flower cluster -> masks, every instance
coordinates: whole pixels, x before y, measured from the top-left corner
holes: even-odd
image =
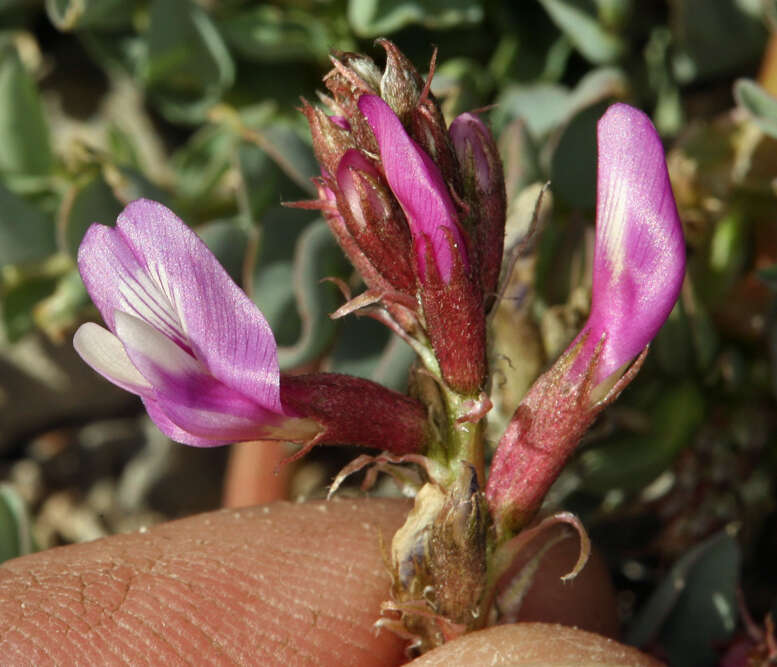
[[[445,383],[461,394],[476,395],[484,385],[486,373],[485,310],[493,301],[502,257],[506,205],[504,181],[496,146],[486,125],[474,114],[463,114],[447,128],[440,107],[418,73],[390,41],[378,40],[388,59],[382,74],[371,59],[353,53],[340,53],[333,57],[334,68],[324,79],[331,96],[324,96],[331,115],[306,103],[303,108],[311,128],[315,153],[323,169],[319,180],[320,206],[342,248],[360,271],[369,289],[379,296],[386,313],[401,335],[430,343]]]
[[[163,205],[141,199],[127,206],[114,227],[93,224],[80,246],[79,266],[84,282],[108,329],[87,322],[76,333],[74,345],[86,362],[112,382],[140,396],[153,420],[171,439],[197,446],[270,438],[313,444],[350,443],[388,450],[374,461],[385,467],[410,460],[423,470],[414,509],[392,542],[393,600],[388,606],[424,647],[487,622],[493,554],[534,517],[546,492],[593,419],[634,378],[645,351],[675,303],[684,277],[685,245],[659,138],[646,114],[624,104],[614,104],[599,121],[596,231],[591,312],[585,325],[563,356],[528,390],[500,441],[486,483],[484,421],[489,408],[486,315],[494,306],[502,261],[506,203],[502,167],[491,131],[476,114],[464,113],[447,125],[428,84],[390,41],[379,40],[387,55],[383,72],[368,57],[338,52],[325,82],[330,94],[322,96],[329,112],[303,103],[320,169],[318,200],[297,205],[320,209],[342,248],[360,273],[367,289],[338,312],[365,308],[407,340],[419,354],[412,399],[365,380],[335,374],[285,375],[279,372],[275,341],[264,317],[232,280],[197,236]],[[361,457],[346,470],[359,468],[368,457]]]

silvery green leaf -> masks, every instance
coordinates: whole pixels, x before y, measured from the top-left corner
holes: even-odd
[[[57,285],[56,278],[45,276],[37,276],[21,282],[10,288],[0,291],[0,311],[7,340],[12,343],[20,339],[27,333],[34,328],[33,307],[52,293]]]
[[[596,179],[597,169],[596,124],[608,106],[605,102],[600,102],[577,113],[565,128],[553,153],[551,164],[551,180],[555,196],[572,206],[580,209],[593,210],[596,202]]]
[[[79,30],[85,28],[113,28],[129,23],[132,15],[136,8],[135,3],[130,0],[46,0],[46,11],[51,22],[61,31]]]
[[[176,177],[176,193],[185,210],[189,210],[200,219],[212,217],[209,209],[214,206],[216,200],[223,197],[222,188],[224,178],[232,163],[238,139],[231,128],[220,125],[205,125],[193,134],[185,145],[174,154],[171,161]]]
[[[661,396],[650,412],[650,432],[642,434],[622,437],[608,443],[587,449],[580,457],[582,484],[584,489],[602,495],[613,489],[617,489],[630,493],[638,491],[655,479],[671,465],[679,453],[686,447],[691,445],[694,433],[701,423],[704,415],[704,401],[701,393],[695,385],[687,382],[670,389]]]
[[[278,343],[279,363],[284,370],[315,360],[331,345],[337,325],[329,316],[343,301],[335,285],[321,280],[330,276],[341,277],[347,276],[348,266],[325,222],[319,219],[311,222],[309,212],[290,209],[268,210],[262,221],[261,247],[253,270],[252,295],[272,328]]]
[[[0,266],[36,261],[46,258],[56,250],[54,231],[54,223],[51,217],[25,200],[13,193],[0,182]]]
[[[758,278],[762,281],[771,289],[777,291],[777,265],[771,265],[771,266],[763,268],[757,271]]]
[[[328,277],[343,277],[347,275],[349,267],[326,223],[319,219],[307,227],[297,241],[294,258],[293,283],[296,305],[301,324],[300,335],[292,346],[278,346],[278,357],[281,368],[291,368],[314,361],[330,347],[338,325],[329,316],[342,302],[342,297],[335,285],[323,280]]]
[[[219,25],[228,44],[242,57],[252,61],[263,62],[275,62],[293,60],[303,60],[321,63],[326,62],[328,54],[334,43],[334,36],[328,28],[328,24],[310,13],[290,8],[267,5],[259,5],[228,15]]]
[[[539,0],[554,22],[567,36],[581,54],[592,63],[599,64],[612,63],[624,52],[624,44],[620,37],[607,31],[595,15],[596,9],[593,3],[582,0]]]
[[[410,346],[387,329],[384,325],[369,317],[348,316],[342,320],[334,348],[329,359],[327,370],[371,379],[397,391],[406,391],[410,366],[417,355]]]
[[[142,74],[150,93],[162,112],[172,121],[195,123],[203,120],[208,109],[219,100],[224,92],[232,85],[234,78],[234,65],[230,54],[219,32],[209,16],[200,6],[191,0],[153,0],[150,11],[150,24],[146,34],[146,57]]]
[[[505,87],[497,99],[494,117],[494,122],[497,127],[503,127],[514,118],[521,118],[525,124],[526,129],[532,138],[537,139],[542,138],[558,126],[566,117],[569,94],[569,90],[564,86],[558,84],[536,83],[534,84],[519,84]]]
[[[14,173],[28,175],[39,175],[48,173],[53,165],[48,126],[35,81],[22,63],[13,44],[0,45],[0,147],[0,172]]]
[[[728,531],[722,531],[693,548],[676,563],[637,615],[626,637],[628,643],[641,647],[651,644],[660,646],[668,659],[669,664],[693,667],[716,664],[719,656],[717,651],[732,635],[738,624],[738,608],[736,590],[739,584],[739,570],[741,563],[741,550],[735,538]]]
[[[32,314],[36,326],[44,332],[50,340],[64,341],[69,338],[85,306],[90,303],[89,297],[77,268],[74,267],[59,279],[53,292],[37,303]]]
[[[467,58],[454,58],[446,60],[437,67],[432,83],[432,92],[442,100],[443,113],[447,119],[452,119],[459,114],[481,107],[487,99],[488,93],[493,89],[494,83],[488,71],[474,60]]]
[[[62,250],[69,253],[73,258],[77,257],[78,248],[87,229],[94,222],[113,226],[119,213],[122,209],[122,203],[117,200],[113,192],[103,178],[101,173],[97,172],[71,187],[69,192],[64,199],[57,217],[58,237]]]
[[[674,0],[669,3],[671,15],[669,20],[674,42],[674,53],[673,66],[675,75],[680,83],[685,84],[695,81],[708,79],[719,74],[734,72],[746,66],[755,66],[762,55],[768,32],[760,18],[748,10],[744,1],[710,2],[706,0]]]
[[[777,138],[777,99],[768,92],[756,82],[748,79],[739,79],[735,82],[733,92],[738,105],[745,110],[762,131],[773,138]]]
[[[306,132],[304,139],[298,128],[288,123],[277,122],[269,125],[261,130],[262,143],[258,144],[276,164],[282,172],[304,192],[313,195],[314,191],[310,182],[311,177],[319,175],[320,169],[314,155]]]
[[[442,29],[477,24],[483,19],[483,4],[478,0],[431,0],[424,2],[417,0],[348,0],[348,19],[354,31],[359,37],[375,37],[391,33],[408,25],[418,24],[431,29]]]

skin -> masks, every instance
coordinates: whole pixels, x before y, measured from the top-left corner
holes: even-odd
[[[538,623],[521,623],[513,625],[497,626],[484,631],[468,634],[456,641],[429,652],[411,663],[415,667],[447,667],[451,665],[531,666],[556,667],[606,666],[657,667],[663,664],[646,656],[632,647],[625,646],[605,637],[566,626]]]
[[[387,596],[389,582],[381,550],[402,522],[409,506],[405,501],[378,499],[337,499],[303,504],[285,503],[205,514],[161,525],[145,532],[116,536],[85,544],[54,549],[6,562],[0,569],[0,652],[4,664],[163,664],[360,665],[396,665],[404,663],[404,644],[393,633],[373,629],[380,604]],[[427,661],[442,654],[441,661],[416,664],[473,665],[473,656],[487,654],[503,661],[494,664],[525,664],[518,659],[530,644],[560,665],[581,664],[578,657],[611,656],[610,664],[655,665],[634,651],[597,635],[550,625],[520,624],[494,628],[459,639],[424,657]],[[550,596],[557,607],[558,571],[545,583],[536,583],[527,600]],[[562,586],[573,598],[576,584]],[[576,581],[585,581],[586,569]],[[591,572],[600,583],[601,573]]]
[[[237,508],[269,503],[274,501],[288,498],[288,492],[293,466],[281,464],[290,454],[288,446],[278,441],[256,441],[235,444],[230,447],[222,507]]]

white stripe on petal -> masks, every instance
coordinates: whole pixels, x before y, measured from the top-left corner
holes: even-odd
[[[75,334],[73,341],[74,347],[83,360],[96,371],[115,384],[133,393],[141,395],[147,393],[152,388],[149,383],[133,365],[119,339],[106,329],[92,322],[81,325]]]
[[[119,283],[119,290],[121,297],[121,310],[140,318],[178,344],[188,348],[188,342],[178,313],[165,289],[167,285],[158,284],[155,279],[143,270],[123,271]]]
[[[171,383],[197,383],[199,378],[211,378],[200,362],[161,332],[149,324],[146,320],[117,310],[115,314],[116,333],[124,345],[133,364],[148,381],[158,390]]]
[[[624,260],[628,254],[625,245],[625,237],[627,229],[629,208],[628,191],[628,181],[624,178],[618,178],[617,174],[610,177],[606,190],[605,199],[602,205],[602,213],[598,220],[597,239],[603,251],[613,279],[620,275],[624,269]]]

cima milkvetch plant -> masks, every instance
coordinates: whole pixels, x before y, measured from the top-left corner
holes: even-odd
[[[448,126],[428,84],[391,42],[378,40],[388,56],[382,72],[367,56],[336,52],[322,98],[328,111],[303,103],[322,175],[315,180],[319,199],[293,205],[319,209],[367,287],[335,313],[336,318],[355,311],[375,317],[407,341],[418,354],[407,397],[362,379],[332,374],[289,376],[279,373],[275,341],[263,316],[237,287],[194,233],[163,205],[141,200],[128,205],[113,228],[93,224],[82,243],[78,263],[85,283],[108,328],[87,322],[77,331],[74,345],[86,362],[112,382],[140,396],[154,422],[172,439],[198,447],[271,437],[305,444],[352,443],[384,451],[359,457],[337,477],[334,487],[350,472],[369,465],[402,476],[401,464],[416,465],[415,504],[390,549],[391,599],[384,604],[381,624],[411,638],[423,650],[466,631],[514,618],[521,597],[509,568],[525,537],[548,523],[531,526],[547,491],[593,419],[634,377],[649,344],[675,304],[684,275],[684,242],[658,135],[645,114],[624,104],[613,105],[598,123],[599,158],[592,305],[587,323],[562,357],[528,390],[500,441],[487,475],[483,426],[489,409],[486,316],[495,304],[503,252],[506,203],[503,172],[496,145],[486,124],[476,114],[462,114]],[[548,520],[576,523],[568,514]]]

